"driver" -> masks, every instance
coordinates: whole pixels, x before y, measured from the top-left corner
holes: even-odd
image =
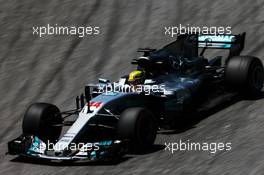
[[[146,72],[143,70],[135,70],[131,72],[128,77],[128,84],[131,85],[135,86],[137,85],[144,84],[146,77]]]

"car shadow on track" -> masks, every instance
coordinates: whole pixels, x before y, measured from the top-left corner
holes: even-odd
[[[262,91],[261,94],[256,97],[244,97],[237,95],[236,95],[220,104],[216,105],[209,109],[193,113],[187,115],[189,116],[184,116],[183,119],[179,120],[176,121],[177,124],[172,128],[174,129],[160,131],[159,134],[169,135],[174,134],[178,134],[184,132],[193,128],[195,128],[195,126],[203,120],[220,111],[240,101],[246,100],[249,101],[254,101],[262,99],[264,99],[264,91]]]

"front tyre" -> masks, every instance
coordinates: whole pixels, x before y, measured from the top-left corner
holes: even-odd
[[[157,131],[157,127],[155,119],[153,114],[149,111],[143,108],[137,107],[133,108],[130,108],[126,110],[121,114],[120,119],[118,123],[117,130],[117,134],[119,138],[124,139],[129,139],[130,141],[130,149],[136,152],[140,152],[152,146],[154,143],[156,136]]]
[[[56,126],[54,125],[62,124],[62,117],[58,108],[54,105],[46,103],[35,103],[28,107],[28,108],[25,113],[22,126],[23,132],[23,134],[26,134],[38,136],[42,141],[47,142],[48,140],[53,143],[56,142],[60,135],[61,134],[62,126]]]

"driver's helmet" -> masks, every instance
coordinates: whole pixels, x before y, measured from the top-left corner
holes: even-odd
[[[143,84],[146,78],[146,74],[145,71],[141,70],[134,70],[136,71],[132,71],[129,75],[128,79],[128,83],[131,85],[136,85]]]

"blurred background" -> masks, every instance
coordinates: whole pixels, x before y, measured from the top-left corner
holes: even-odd
[[[177,142],[181,139],[196,142],[232,142],[232,150],[227,152],[218,152],[214,154],[202,151],[179,151],[172,154],[162,149],[143,155],[134,155],[129,159],[114,165],[91,166],[87,165],[75,166],[62,166],[40,165],[32,163],[11,162],[12,157],[5,155],[7,148],[6,143],[20,134],[23,114],[27,106],[35,102],[46,102],[55,104],[63,110],[75,107],[75,97],[81,93],[85,84],[94,82],[100,77],[114,80],[134,69],[130,64],[131,59],[138,57],[137,48],[142,47],[159,48],[176,39],[163,34],[165,33],[164,27],[184,25],[197,26],[231,26],[234,34],[247,32],[245,48],[241,55],[254,55],[264,60],[264,0],[251,1],[227,0],[205,0],[199,1],[183,0],[148,0],[144,1],[132,0],[74,0],[21,1],[17,0],[7,1],[0,0],[0,119],[0,174],[74,174],[78,173],[101,174],[199,174],[232,174],[259,175],[264,173],[264,99],[238,101],[220,110],[216,111],[187,129],[169,134],[159,134],[156,141],[156,145],[164,145],[164,142]],[[100,26],[100,34],[88,36],[81,38],[69,35],[57,36],[53,35],[40,37],[32,34],[32,26],[45,26],[48,24],[62,26]]]

